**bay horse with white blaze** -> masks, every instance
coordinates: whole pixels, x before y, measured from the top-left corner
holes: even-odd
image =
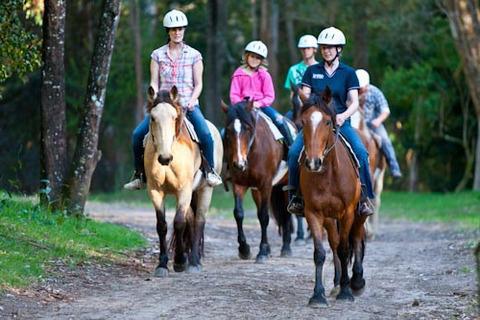
[[[228,106],[222,103],[222,107],[227,115],[224,140],[226,161],[228,165],[231,176],[235,204],[234,215],[237,225],[239,249],[239,258],[244,259],[249,259],[251,254],[243,229],[243,221],[244,217],[243,200],[246,191],[249,187],[257,207],[257,214],[261,227],[261,240],[258,254],[256,258],[256,263],[264,263],[270,255],[270,246],[268,242],[267,231],[269,220],[269,209],[271,208],[275,219],[279,226],[279,231],[282,235],[283,244],[281,250],[281,256],[291,255],[290,241],[293,224],[290,213],[286,210],[287,204],[287,194],[281,189],[287,182],[286,171],[278,176],[277,171],[286,151],[282,142],[276,140],[264,118],[259,115],[261,111],[253,107],[253,101],[245,100],[232,106]],[[273,178],[281,176],[278,184]]]
[[[353,164],[347,148],[340,139],[339,134],[340,129],[336,125],[336,116],[330,105],[332,97],[328,86],[321,96],[313,95],[309,100],[300,92],[300,97],[303,103],[301,119],[303,125],[304,143],[304,153],[302,157],[300,169],[300,184],[305,204],[305,216],[313,236],[314,247],[315,283],[314,293],[309,302],[310,305],[327,305],[324,287],[322,281],[323,266],[325,259],[325,250],[322,244],[322,233],[325,221],[332,219],[337,220],[339,237],[338,252],[340,263],[340,291],[337,295],[337,299],[353,300],[352,289],[359,292],[365,285],[362,265],[365,247],[364,218],[356,214],[356,210],[360,197],[361,188],[357,169]],[[348,263],[355,254],[352,280],[348,274]]]
[[[201,169],[202,163],[202,158],[199,145],[193,141],[185,125],[183,112],[178,100],[178,92],[175,86],[169,91],[163,90],[156,94],[151,86],[148,91],[148,105],[147,110],[150,115],[149,132],[145,138],[145,148],[144,161],[147,184],[147,192],[155,208],[157,221],[156,229],[158,234],[160,251],[159,258],[159,263],[155,271],[155,276],[164,277],[168,275],[168,251],[166,239],[167,231],[167,225],[165,211],[165,195],[170,194],[175,196],[177,202],[174,220],[174,230],[171,242],[171,247],[174,252],[174,270],[178,272],[184,271],[197,272],[201,270],[201,257],[203,253],[203,246],[205,217],[210,204],[213,188],[206,183]],[[215,170],[220,173],[222,164],[223,146],[219,132],[212,124],[207,122],[214,141]]]

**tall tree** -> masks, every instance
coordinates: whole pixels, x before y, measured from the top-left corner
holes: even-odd
[[[274,84],[278,84],[278,57],[279,29],[279,11],[278,4],[276,0],[261,0],[261,6],[260,37],[262,41],[265,41],[268,48],[268,53],[269,71],[272,77]]]
[[[477,117],[477,133],[475,169],[473,188],[475,190],[480,190],[480,20],[480,12],[477,0],[445,0],[444,5],[450,24],[451,31],[458,51],[463,64],[463,69],[476,113]]]
[[[206,117],[216,123],[220,123],[219,112],[218,114],[222,92],[222,77],[226,56],[226,46],[224,32],[224,27],[227,23],[227,2],[218,0],[209,0],[207,4],[207,11],[208,15],[207,24],[207,46],[206,73],[207,79],[205,88],[206,94]]]
[[[84,105],[84,113],[81,122],[81,126],[78,134],[76,147],[69,175],[64,192],[64,203],[70,213],[77,215],[82,215],[89,190],[92,175],[101,156],[101,151],[97,149],[99,128],[104,105],[105,94],[116,31],[120,15],[120,0],[104,0],[102,12],[93,54],[90,69]]]
[[[294,9],[293,0],[285,0],[284,4],[286,9],[285,12],[285,22],[287,41],[289,52],[289,56],[290,64],[296,63],[298,59],[298,54],[296,46],[296,39],[294,21]]]
[[[144,97],[145,91],[143,87],[143,80],[142,57],[141,53],[142,45],[140,29],[140,18],[139,11],[138,0],[130,0],[130,5],[131,9],[130,16],[130,25],[132,29],[134,42],[134,55],[135,59],[134,63],[135,69],[136,91],[135,119],[135,122],[138,123],[143,119],[144,115]]]
[[[65,27],[65,1],[46,0],[43,21],[43,46],[42,61],[43,59],[41,98],[41,139],[42,179],[45,183],[44,188],[45,192],[41,193],[41,202],[47,205],[51,204],[55,208],[59,208],[61,204],[61,197],[63,184],[67,166],[66,118],[65,107],[64,49]]]
[[[368,69],[368,18],[367,14],[368,10],[368,1],[354,1],[353,4],[353,27],[354,49],[353,47],[354,55],[354,59],[353,63],[355,68],[361,68]]]

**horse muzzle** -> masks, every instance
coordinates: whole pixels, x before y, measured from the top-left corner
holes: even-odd
[[[238,171],[243,172],[247,169],[247,161],[242,160],[240,161],[234,161],[233,164],[233,168]]]
[[[159,155],[158,157],[158,161],[160,164],[165,166],[170,164],[173,158],[173,156],[171,155],[167,156]]]
[[[305,166],[309,172],[320,172],[322,168],[322,161],[321,159],[316,157],[311,159],[307,158],[305,160]]]

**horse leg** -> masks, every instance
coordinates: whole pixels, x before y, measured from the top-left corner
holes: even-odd
[[[259,220],[261,227],[261,241],[259,247],[259,252],[256,258],[256,263],[263,263],[267,261],[270,254],[270,247],[268,243],[267,229],[269,222],[269,212],[268,214],[270,195],[271,197],[271,187],[267,188],[260,189],[252,190],[252,195],[257,207],[257,216]]]
[[[354,299],[352,292],[349,285],[350,280],[348,275],[349,251],[351,249],[349,245],[349,238],[353,220],[354,213],[353,208],[345,214],[343,219],[339,221],[340,225],[340,238],[338,254],[340,259],[341,267],[340,290],[339,294],[336,297],[337,300],[346,300],[353,301]]]
[[[328,237],[328,241],[332,252],[334,267],[334,278],[333,280],[334,284],[334,288],[330,291],[330,296],[336,296],[340,291],[340,285],[341,265],[340,260],[338,255],[339,237],[336,220],[329,218],[325,218],[324,223],[324,228],[326,229]]]
[[[156,229],[159,239],[159,247],[160,251],[159,256],[159,263],[155,270],[154,275],[157,277],[164,277],[168,276],[168,268],[167,264],[168,262],[167,243],[166,239],[167,231],[167,224],[165,215],[164,196],[163,192],[150,190],[149,192],[156,212],[156,217],[157,221],[156,225]]]
[[[192,201],[192,208],[194,212],[194,223],[192,223],[193,234],[193,238],[192,247],[189,257],[189,263],[188,272],[197,272],[201,271],[201,257],[203,254],[203,245],[204,237],[205,217],[210,204],[213,188],[209,187],[206,187],[196,192]]]
[[[350,234],[351,244],[353,247],[354,258],[354,263],[352,269],[352,277],[350,281],[350,286],[353,291],[354,295],[360,295],[362,291],[365,286],[365,280],[363,277],[363,261],[365,250],[365,226],[364,228],[365,217],[361,217],[356,214],[354,221]]]
[[[246,187],[235,184],[233,186],[234,199],[235,201],[234,215],[237,226],[238,240],[239,245],[238,249],[240,258],[245,260],[251,257],[250,247],[247,242],[243,229],[244,210],[243,209],[243,199],[246,189]]]
[[[322,281],[323,266],[325,261],[326,253],[322,243],[323,221],[324,220],[323,216],[316,216],[314,212],[311,211],[307,208],[305,208],[305,215],[312,234],[314,247],[314,253],[313,257],[315,265],[315,284],[313,296],[310,298],[309,303],[310,306],[326,306],[328,305],[325,294],[325,289],[323,285]]]
[[[303,223],[304,218],[299,216],[296,216],[297,225],[297,229],[295,243],[296,244],[298,245],[305,244],[304,232],[304,228]]]
[[[280,232],[282,236],[282,245],[280,257],[284,257],[291,256],[292,252],[290,244],[291,244],[291,237],[293,226],[292,216],[287,210],[288,200],[288,196],[286,192],[282,190],[282,186],[275,186],[272,188],[270,204],[273,215],[278,224]]]
[[[187,226],[190,228],[190,224],[193,224],[193,214],[190,205],[192,195],[191,193],[191,189],[185,188],[189,191],[182,191],[182,193],[177,196],[177,208],[176,213],[174,219],[174,231],[172,239],[174,250],[174,270],[177,272],[182,272],[186,270],[187,264],[187,256],[186,252],[188,243],[185,243],[185,233]],[[188,232],[191,237],[190,230],[186,232]]]

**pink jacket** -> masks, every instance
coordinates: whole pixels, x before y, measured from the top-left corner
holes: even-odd
[[[271,106],[275,98],[274,88],[272,78],[266,69],[260,68],[251,75],[247,74],[243,67],[238,67],[232,75],[230,91],[230,100],[232,104],[235,104],[242,101],[245,97],[249,97],[260,103],[262,107]]]

